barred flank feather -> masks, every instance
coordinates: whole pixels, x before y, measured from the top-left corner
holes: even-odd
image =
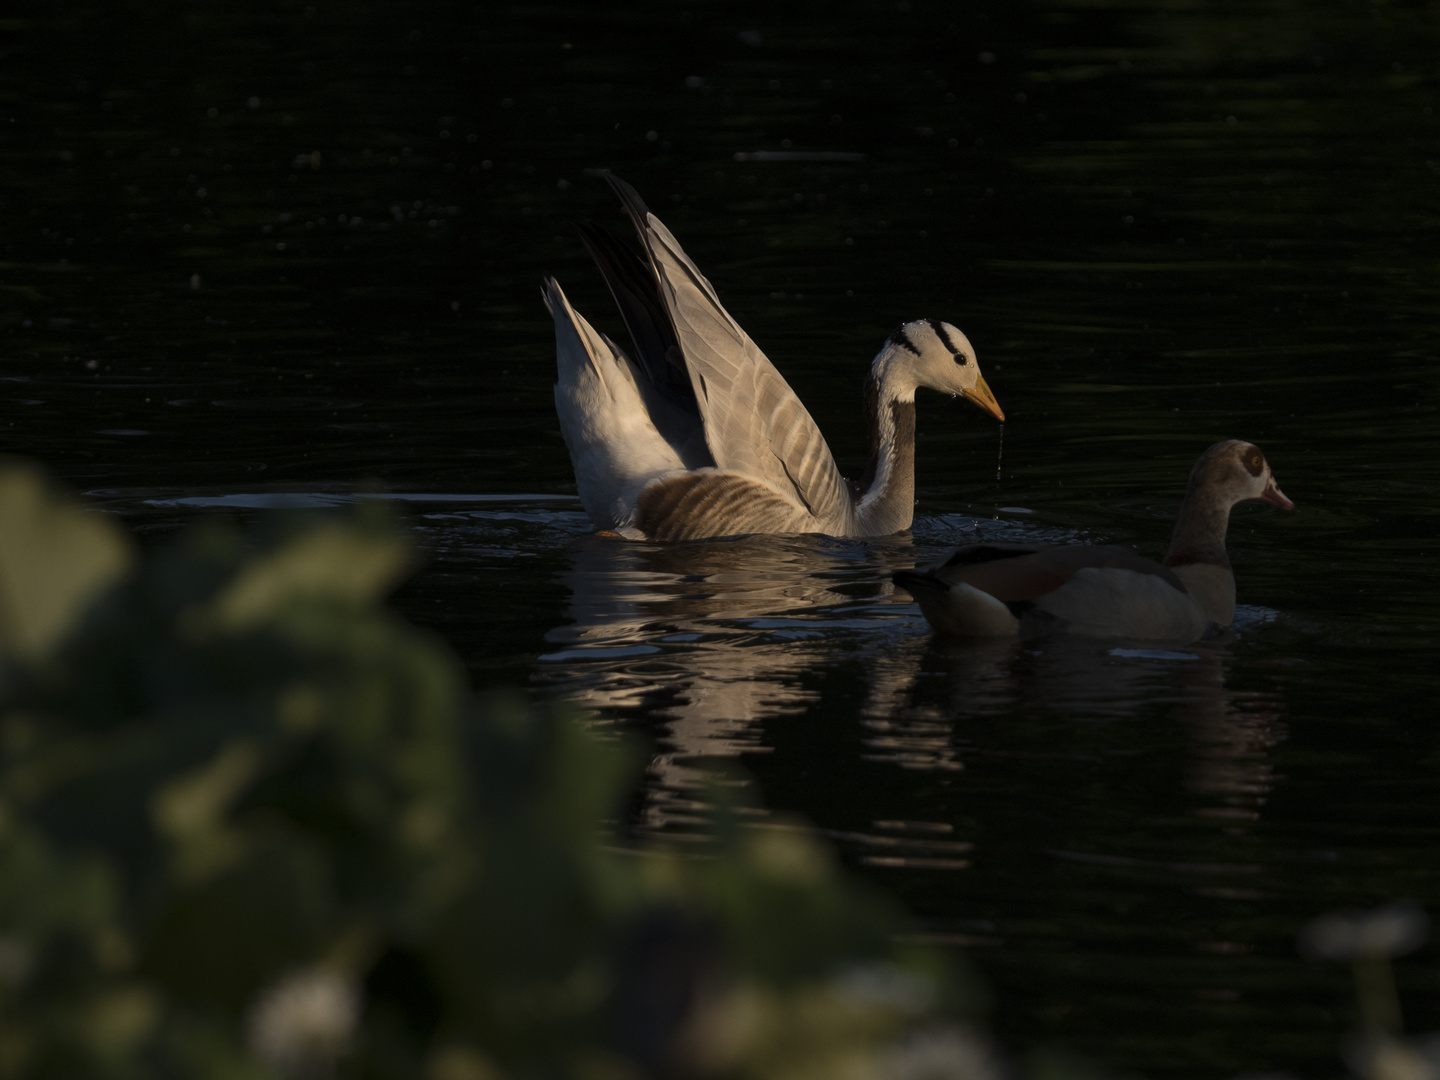
[[[787,533],[815,531],[815,520],[767,487],[743,476],[717,471],[701,471],[675,475],[655,480],[644,488],[638,499],[636,524],[647,539],[662,541],[692,540],[718,536],[757,533]]]

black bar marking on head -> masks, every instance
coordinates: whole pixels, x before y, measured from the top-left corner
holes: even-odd
[[[968,364],[968,359],[955,344],[948,332],[946,324],[940,320],[931,317],[925,320],[960,365]]]
[[[917,356],[920,356],[920,351],[907,335],[904,324],[893,332],[888,341],[889,344],[902,348]]]

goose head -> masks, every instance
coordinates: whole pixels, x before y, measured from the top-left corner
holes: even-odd
[[[1210,622],[1224,627],[1234,619],[1235,583],[1224,541],[1231,508],[1239,502],[1258,498],[1290,511],[1295,505],[1280,490],[1262,450],[1244,440],[1228,440],[1214,444],[1203,453],[1192,470],[1164,565],[1172,569],[1200,604]]]
[[[1199,499],[1226,510],[1240,502],[1258,498],[1290,511],[1295,505],[1279,488],[1269,464],[1261,450],[1253,444],[1242,440],[1227,440],[1212,445],[1201,456],[1191,473],[1186,497]]]
[[[923,386],[942,393],[961,396],[1002,422],[1004,414],[982,375],[972,345],[959,329],[938,319],[920,319],[904,324],[893,332],[876,358],[872,370],[880,383],[887,386],[897,400],[913,401],[915,389]]]

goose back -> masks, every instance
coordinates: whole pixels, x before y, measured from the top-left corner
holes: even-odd
[[[1123,547],[1099,545],[976,545],[959,549],[943,562],[926,570],[896,572],[895,581],[915,596],[928,620],[952,634],[977,636],[1062,632],[1080,635],[1174,641],[1191,640],[1204,634],[1209,622],[1181,579],[1168,569]],[[1002,604],[1014,620],[1007,623],[995,608]]]

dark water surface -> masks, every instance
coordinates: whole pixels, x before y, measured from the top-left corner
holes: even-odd
[[[846,860],[902,896],[937,944],[970,955],[995,988],[995,1028],[1010,1047],[1067,1046],[1115,1068],[1180,1079],[1284,1067],[1306,1076],[1338,1074],[1337,1039],[1352,1019],[1344,973],[1299,959],[1293,934],[1317,912],[1410,896],[1440,912],[1440,822],[1437,360],[1440,349],[1440,9],[1432,3],[888,3],[587,5],[20,3],[0,17],[0,430],[7,450],[39,457],[72,484],[156,535],[205,513],[337,502],[375,484],[400,494],[430,561],[398,603],[457,644],[478,680],[576,697],[656,740],[641,829],[694,829],[696,775],[738,756],[768,809],[802,814],[835,835]],[[880,340],[902,320],[933,314],[964,328],[1008,417],[998,482],[996,425],[962,404],[923,396],[914,533],[875,543],[767,537],[667,548],[591,538],[550,403],[554,342],[537,283],[555,272],[581,311],[615,334],[619,322],[571,227],[585,217],[620,226],[600,166],[636,184],[809,405],[851,475],[864,459],[859,383]],[[1242,506],[1230,530],[1242,609],[1234,636],[1172,653],[1091,643],[938,644],[888,573],[974,538],[1086,538],[1162,552],[1187,471],[1201,448],[1224,436],[1258,441],[1299,510]],[[1401,964],[1402,998],[1413,1029],[1440,1028],[1434,947]],[[860,154],[855,160],[754,159],[757,152]]]

